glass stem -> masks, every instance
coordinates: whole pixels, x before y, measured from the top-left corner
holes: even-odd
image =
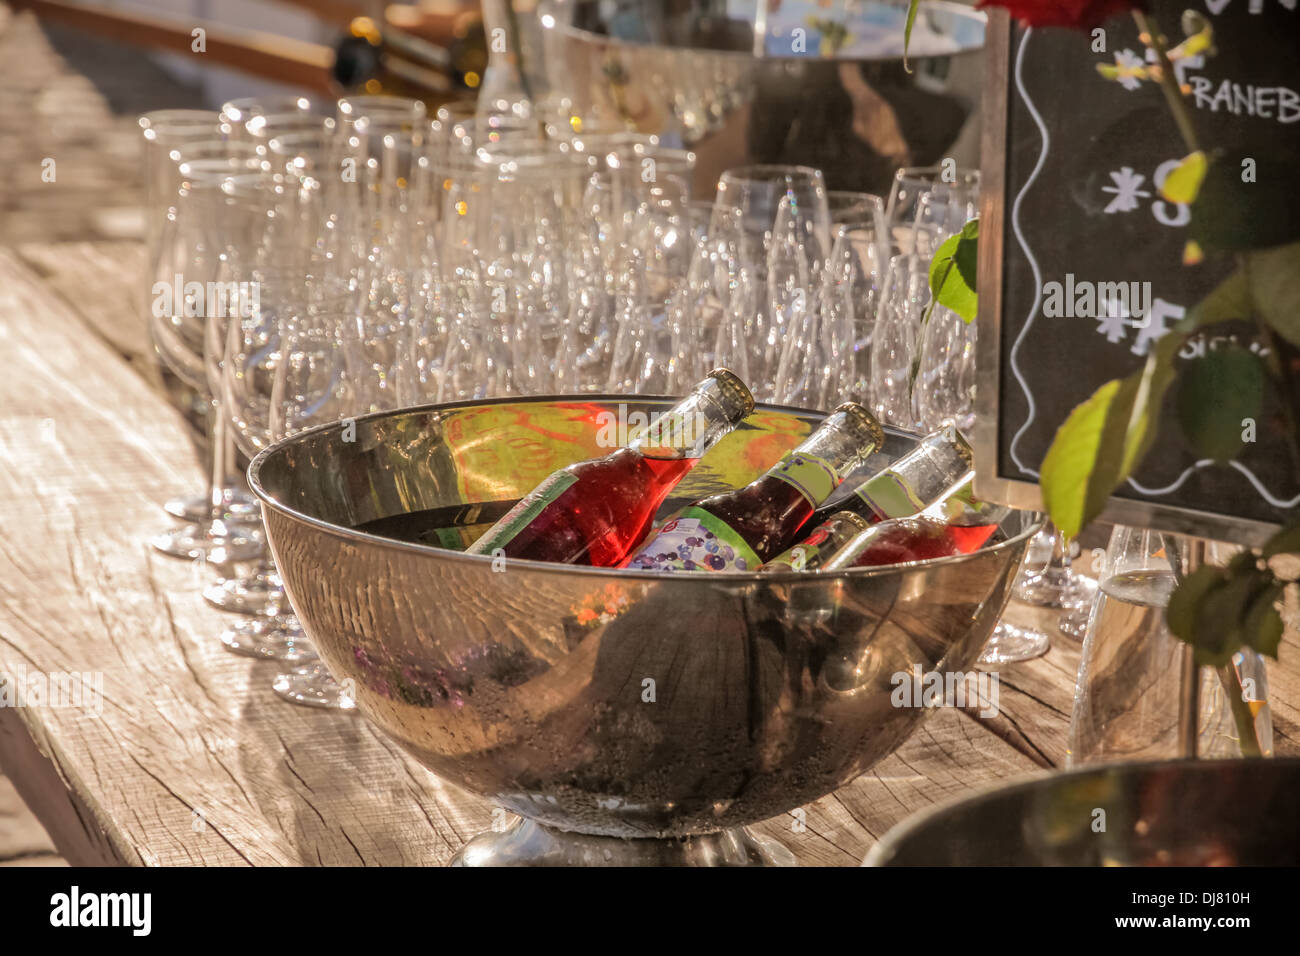
[[[1178,726],[1179,756],[1186,759],[1196,759],[1198,750],[1200,703],[1200,671],[1192,646],[1186,645],[1183,649],[1180,684]],[[1161,538],[1176,584],[1181,584],[1185,576],[1197,569],[1204,560],[1204,541],[1171,534],[1162,534]]]
[[[229,470],[229,463],[233,457],[233,441],[230,435],[226,418],[218,401],[214,400],[210,403],[212,417],[211,434],[211,464],[209,476],[209,491],[210,519],[215,522],[223,519],[225,511],[225,491]]]

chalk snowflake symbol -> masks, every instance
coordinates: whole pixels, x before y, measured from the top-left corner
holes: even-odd
[[[1105,300],[1102,305],[1101,312],[1098,321],[1098,333],[1105,335],[1109,342],[1116,343],[1123,341],[1126,337],[1130,316],[1127,309],[1120,304]]]
[[[1132,168],[1125,166],[1119,170],[1108,173],[1114,185],[1100,187],[1103,192],[1114,194],[1115,198],[1106,206],[1104,212],[1108,214],[1133,211],[1139,207],[1139,199],[1151,197],[1151,193],[1140,188],[1145,181],[1145,176],[1136,173]]]
[[[1131,91],[1141,89],[1142,83],[1138,77],[1127,72],[1137,68],[1144,68],[1146,64],[1144,58],[1137,55],[1130,49],[1123,49],[1115,53],[1115,60],[1118,71],[1117,81],[1126,90]]]
[[[1208,11],[1212,14],[1217,16],[1228,6],[1231,0],[1207,0],[1206,5]],[[1253,15],[1262,13],[1265,5],[1264,0],[1249,0],[1248,7],[1248,13]],[[1297,0],[1278,0],[1281,6],[1292,11],[1297,10]]]

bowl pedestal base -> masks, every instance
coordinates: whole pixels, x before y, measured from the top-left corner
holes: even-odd
[[[795,866],[793,853],[777,842],[754,834],[744,827],[681,838],[650,838],[626,839],[562,831],[523,817],[505,830],[484,832],[470,840],[451,862],[453,866]]]

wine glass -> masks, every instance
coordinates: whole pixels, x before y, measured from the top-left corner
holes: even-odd
[[[883,249],[888,248],[882,228],[883,206],[879,198],[863,193],[832,193],[833,241],[829,258],[822,272],[819,292],[804,328],[794,330],[786,344],[777,399],[796,406],[828,409],[845,398],[862,401],[870,371],[870,350],[882,282]]]
[[[306,277],[289,275],[273,276],[260,275],[260,305],[255,313],[229,322],[221,372],[222,398],[237,445],[250,459],[271,443],[271,393],[282,355],[282,329],[286,312],[304,306]],[[282,584],[268,554],[264,552],[257,566],[246,577],[221,580],[204,591],[206,600],[224,609],[256,615],[253,619],[230,626],[219,637],[228,650],[245,656],[294,662],[315,658],[287,602]]]
[[[270,434],[279,441],[308,428],[356,415],[358,401],[357,393],[338,346],[345,325],[355,321],[355,313],[350,309],[337,313],[332,303],[325,303],[297,314],[284,316],[280,324],[280,348],[270,395]],[[276,693],[291,702],[313,706],[351,710],[355,708],[354,695],[350,687],[335,680],[317,658],[277,674],[272,686]]]
[[[345,284],[328,289],[324,275],[330,262],[321,239],[332,221],[326,186],[334,172],[334,138],[331,120],[318,121],[293,133],[275,135],[266,142],[265,153],[276,176],[274,186],[275,195],[251,277],[260,290],[260,308],[272,314],[289,306],[310,290],[309,300],[342,297],[350,292]],[[204,599],[223,610],[252,615],[275,617],[287,610],[282,584],[268,556],[264,552],[255,565],[240,575],[220,578],[203,590]],[[266,638],[267,625],[259,620],[235,626],[222,636],[229,648],[261,657],[279,657],[285,653],[293,655],[293,644]]]
[[[945,237],[956,233],[966,221],[978,214],[980,176],[977,170],[940,166],[900,168],[895,174],[885,213],[895,243],[905,251],[930,256],[935,248],[929,243],[937,236]]]
[[[144,314],[150,316],[150,336],[165,366],[196,392],[207,414],[207,392],[198,373],[195,348],[196,336],[189,337],[184,347],[178,348],[166,328],[161,339],[157,338],[152,307],[160,281],[164,290],[174,282],[174,232],[168,231],[169,241],[164,245],[164,232],[177,215],[180,149],[188,144],[209,142],[226,137],[231,131],[216,111],[171,109],[150,112],[138,118],[144,146],[144,171],[146,186],[146,269],[147,281]],[[188,523],[197,523],[207,519],[211,506],[210,492],[168,499],[162,506],[167,513]],[[228,484],[221,489],[227,515],[232,520],[255,520],[260,512],[256,499],[249,493]],[[209,459],[207,471],[213,470]]]
[[[210,559],[218,563],[254,559],[263,547],[260,530],[232,518],[227,481],[234,458],[219,400],[214,362],[219,364],[221,333],[228,318],[249,308],[257,290],[242,282],[245,259],[257,244],[261,207],[269,188],[268,168],[250,145],[220,140],[186,145],[179,151],[181,187],[178,191],[177,212],[164,226],[159,266],[170,274],[155,285],[173,290],[169,301],[154,300],[152,329],[161,354],[172,357],[192,385],[211,396],[213,457],[208,511],[203,520],[151,537],[153,548],[173,556]]]
[[[957,313],[936,304],[921,330],[916,376],[913,386],[913,414],[922,431],[929,432],[950,424],[968,433],[974,422],[975,366],[977,327],[974,321],[967,322]]]
[[[1050,523],[1039,534],[1047,540],[1038,543],[1040,547],[1050,548],[1046,562],[1039,566],[1027,566],[1016,587],[1016,597],[1023,602],[1036,606],[1058,608],[1063,612],[1058,621],[1058,628],[1069,636],[1081,639],[1086,631],[1089,616],[1093,605],[1097,599],[1097,580],[1076,571],[1072,567],[1075,545]]]
[[[871,354],[870,403],[873,411],[882,423],[910,430],[916,424],[913,412],[912,377],[921,320],[930,298],[929,283],[929,258],[914,254],[894,255],[890,260],[882,297],[882,302],[872,335]]]
[[[831,220],[824,178],[820,170],[811,167],[770,164],[761,164],[727,169],[719,179],[715,201],[720,207],[739,209],[746,232],[752,237],[760,237],[773,228],[782,199],[788,199],[803,243],[810,261],[820,261],[829,249],[831,233]]]

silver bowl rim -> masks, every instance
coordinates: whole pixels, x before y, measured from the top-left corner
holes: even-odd
[[[510,557],[509,561],[534,572],[615,578],[646,583],[668,580],[676,582],[697,581],[710,584],[753,584],[764,581],[772,582],[821,581],[838,578],[860,579],[886,576],[904,569],[962,563],[983,555],[1013,547],[1037,533],[1046,522],[1040,512],[1013,511],[1033,515],[1027,527],[1008,539],[970,553],[874,567],[852,568],[828,573],[819,571],[743,572],[719,572],[702,575],[568,564]],[[362,541],[388,549],[443,556],[452,559],[490,565],[496,559],[491,555],[478,555],[385,537],[331,523],[300,512],[278,500],[263,487],[260,472],[265,463],[284,449],[324,433],[344,427],[344,420],[308,428],[268,445],[251,460],[246,474],[250,489],[263,504],[296,521],[341,538]],[[624,402],[679,401],[681,396],[583,394],[519,396],[418,405],[360,415],[345,421],[357,425],[370,421],[422,413],[505,404],[587,401]],[[757,403],[754,408],[803,416],[827,416],[827,412],[784,405]],[[889,432],[917,438],[922,437],[906,430],[887,427]]]
[[[1300,757],[1252,757],[1213,759],[1192,758],[1140,761],[1105,761],[1065,770],[1046,770],[1028,773],[1005,784],[970,794],[961,794],[909,815],[889,829],[868,851],[861,863],[862,867],[877,867],[888,863],[900,844],[936,819],[955,809],[969,805],[973,806],[992,800],[1036,790],[1046,781],[1065,781],[1118,771],[1138,774],[1162,768],[1180,767],[1198,772],[1210,772],[1219,767],[1239,767],[1253,764],[1300,768]]]
[[[917,54],[867,57],[784,56],[765,53],[757,55],[751,51],[685,47],[669,44],[636,42],[600,34],[574,27],[556,15],[552,26],[543,25],[544,31],[555,31],[567,37],[579,39],[592,38],[606,45],[645,50],[691,51],[711,56],[731,58],[748,61],[766,61],[775,63],[826,62],[860,62],[883,63],[926,60],[932,58],[970,56],[983,52],[987,44],[988,14],[984,11],[950,0],[921,0],[921,8],[939,8],[957,17],[979,22],[985,27],[985,44],[939,54]],[[542,0],[538,8],[539,17],[554,13],[561,8],[587,2],[589,0]],[[878,1],[882,6],[902,6],[902,2]]]

